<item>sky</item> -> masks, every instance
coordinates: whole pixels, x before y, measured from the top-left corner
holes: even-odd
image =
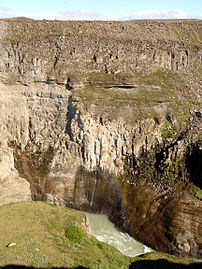
[[[0,0],[0,18],[11,17],[17,17],[22,16],[37,19],[50,19],[73,20],[119,20],[142,19],[176,19],[193,18],[202,19],[202,0]]]

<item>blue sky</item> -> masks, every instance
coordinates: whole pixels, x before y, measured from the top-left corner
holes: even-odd
[[[105,19],[142,19],[179,18],[202,18],[202,0],[123,0],[0,0],[0,17],[9,17],[24,16],[39,19]]]

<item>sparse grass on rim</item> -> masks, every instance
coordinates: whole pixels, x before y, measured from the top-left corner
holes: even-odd
[[[146,118],[165,118],[164,116],[169,113],[178,119],[179,124],[187,110],[190,109],[194,99],[194,95],[179,74],[161,69],[157,69],[156,71],[148,75],[138,74],[113,74],[95,73],[86,75],[86,81],[83,88],[76,89],[74,94],[81,98],[81,104],[76,104],[78,109],[82,112],[82,107],[92,108],[92,110],[95,116],[101,116],[113,120],[121,117],[127,122],[131,124]]]

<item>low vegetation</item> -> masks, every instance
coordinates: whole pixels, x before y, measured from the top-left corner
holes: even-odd
[[[190,191],[192,195],[201,200],[202,200],[202,190],[198,187],[193,184],[190,186]]]
[[[4,206],[0,208],[0,219],[1,223],[0,236],[1,240],[0,249],[0,266],[4,266],[8,264],[12,264],[39,267],[60,267],[71,268],[79,266],[83,266],[89,268],[99,268],[99,264],[104,268],[127,268],[133,259],[124,256],[116,249],[104,243],[99,242],[93,237],[88,234],[82,224],[84,217],[83,213],[70,209],[60,207],[56,207],[42,202],[23,202],[25,203],[12,204]],[[16,246],[8,248],[7,245],[10,243],[16,243]]]
[[[139,40],[139,38],[150,41],[156,39],[161,41],[168,40],[186,42],[193,46],[200,46],[200,41],[197,34],[200,33],[200,21],[188,20],[181,21],[177,20],[172,22],[168,21],[138,21],[118,22],[108,21],[104,22],[98,21],[84,21],[86,22],[78,21],[62,21],[54,20],[50,21],[46,20],[33,20],[28,18],[18,17],[19,18],[7,19],[2,19],[11,25],[10,34],[19,33],[17,40],[18,43],[21,39],[25,42],[29,41],[30,36],[33,36],[35,40],[41,37],[47,36],[49,38],[59,35],[73,35],[77,36],[99,38],[99,39],[129,42]],[[149,29],[152,24],[152,31]],[[134,29],[136,34],[134,36]]]
[[[83,231],[76,225],[75,225],[71,224],[73,225],[68,225],[65,230],[65,235],[68,239],[74,243],[76,243],[80,244],[83,238]]]
[[[32,266],[38,268],[46,268],[57,267],[74,268],[80,266],[87,268],[104,268],[109,269],[114,268],[118,269],[129,268],[131,263],[142,262],[148,260],[153,261],[161,259],[168,263],[176,263],[175,265],[192,263],[193,261],[180,258],[158,252],[147,254],[142,257],[130,258],[123,255],[116,249],[104,243],[98,241],[87,233],[82,223],[84,217],[83,213],[70,209],[50,205],[43,202],[25,202],[23,203],[11,204],[0,207],[0,220],[1,224],[0,235],[1,240],[0,247],[0,266],[5,266],[9,264],[14,264],[20,266]],[[8,248],[9,243],[17,244]]]
[[[191,93],[189,88],[178,74],[174,72],[166,71],[158,68],[156,71],[148,75],[144,75],[140,73],[128,74],[113,74],[95,73],[86,75],[86,81],[83,88],[76,89],[74,94],[83,101],[77,105],[78,109],[82,112],[83,107],[89,107],[97,117],[101,115],[112,120],[114,120],[121,117],[129,123],[133,123],[145,118],[153,118],[159,124],[163,120],[165,123],[166,115],[169,114],[176,119],[180,130],[185,121],[185,117],[189,112],[193,103],[198,101],[193,92]],[[188,120],[186,116],[186,124]],[[166,129],[169,126],[165,126]]]

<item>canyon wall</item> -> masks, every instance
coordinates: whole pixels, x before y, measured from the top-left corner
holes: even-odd
[[[0,121],[1,134],[0,153],[0,204],[24,200],[44,200],[58,205],[62,205],[84,210],[106,213],[120,228],[131,233],[134,237],[156,249],[180,255],[201,258],[202,234],[200,190],[201,186],[201,91],[201,21],[176,21],[102,22],[79,22],[35,21],[27,19],[13,19],[0,21],[0,81],[0,104],[1,108]]]
[[[174,71],[179,71],[188,68],[196,68],[200,65],[201,59],[201,21],[157,21],[123,22],[97,22],[45,21],[38,21],[22,19],[1,20],[1,31],[3,35],[3,40],[6,45],[2,47],[1,52],[2,57],[1,70],[10,73],[24,76],[28,75],[29,79],[40,80],[48,77],[60,83],[68,83],[68,77],[72,74],[82,74],[99,72],[103,72],[111,74],[131,72],[152,72],[159,68],[163,68]]]

